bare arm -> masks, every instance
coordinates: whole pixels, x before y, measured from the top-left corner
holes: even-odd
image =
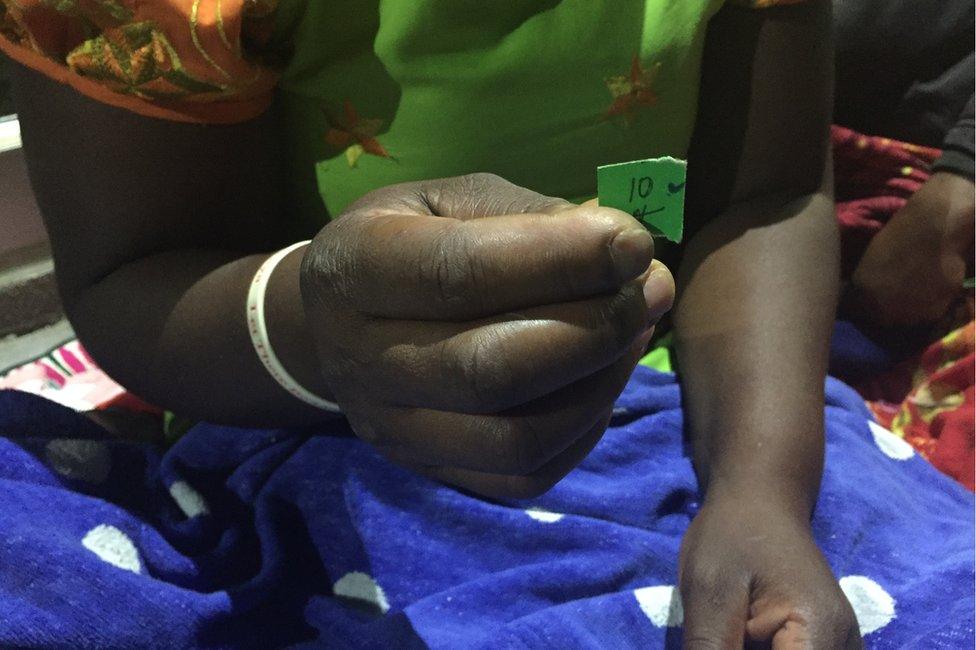
[[[548,489],[586,455],[605,430],[611,410],[658,318],[672,305],[674,286],[670,273],[659,265],[652,269],[653,241],[636,220],[620,211],[548,198],[487,173],[388,186],[368,193],[316,233],[310,246],[289,256],[273,273],[268,297],[270,341],[288,370],[308,389],[337,401],[355,432],[390,457],[434,478],[493,496],[528,496]],[[27,153],[35,189],[51,235],[60,286],[69,317],[94,357],[123,384],[154,403],[197,418],[249,425],[285,426],[323,417],[278,387],[259,364],[244,326],[247,285],[266,252],[282,246],[283,201],[279,194],[275,125],[271,117],[235,127],[186,126],[147,120],[93,104],[23,71],[18,78]]]
[[[782,486],[809,510],[818,488],[822,450],[823,387],[829,337],[838,287],[838,245],[826,144],[830,110],[829,15],[820,1],[801,6],[758,12],[729,9],[718,16],[710,34],[699,120],[691,157],[691,220],[700,228],[690,241],[679,274],[679,301],[675,313],[678,359],[686,388],[697,469],[704,485],[718,490],[723,482]],[[747,78],[737,71],[743,60],[753,62]]]
[[[675,310],[675,337],[695,466],[706,498],[682,545],[681,577],[687,647],[741,647],[745,640],[772,642],[772,647],[858,648],[859,638],[853,613],[812,538],[808,521],[819,490],[824,454],[824,385],[829,339],[838,291],[838,236],[835,225],[827,141],[831,101],[830,4],[824,0],[754,12],[727,6],[716,17],[709,29],[698,121],[689,163],[690,219],[694,233],[679,271],[679,300]]]
[[[246,124],[219,127],[173,123],[142,117],[96,103],[21,66],[13,66],[16,96],[31,178],[52,244],[60,292],[68,318],[90,352],[109,373],[133,392],[192,417],[246,424],[307,423],[323,415],[292,398],[269,377],[255,355],[244,323],[244,298],[250,280],[266,253],[286,243],[280,236],[281,191],[272,114]],[[311,388],[326,392],[315,365],[302,314],[297,272],[299,252],[284,263],[269,289],[269,330],[286,367]]]

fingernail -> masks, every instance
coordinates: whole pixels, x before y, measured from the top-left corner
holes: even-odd
[[[649,319],[654,322],[670,309],[674,301],[675,285],[673,277],[667,267],[659,262],[655,261],[653,267],[644,284],[643,291],[648,310]]]
[[[614,266],[621,281],[631,280],[646,269],[653,259],[654,247],[652,236],[646,230],[634,228],[620,233],[611,241],[611,254]]]

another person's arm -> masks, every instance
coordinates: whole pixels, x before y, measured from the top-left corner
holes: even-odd
[[[682,546],[681,577],[687,647],[741,647],[745,640],[772,641],[774,647],[856,648],[860,642],[854,615],[811,536],[810,515],[818,493],[824,454],[824,385],[828,345],[838,288],[838,238],[834,217],[827,142],[831,103],[830,4],[824,0],[755,12],[727,6],[714,19],[708,33],[699,113],[689,167],[689,224],[694,231],[679,272],[679,297],[674,316],[678,371],[682,377],[694,462],[706,498]]]
[[[837,78],[833,121],[864,133],[943,149],[942,155],[934,163],[931,177],[871,240],[843,292],[840,314],[887,344],[903,347],[917,341],[916,333],[929,338],[928,326],[942,321],[962,295],[963,279],[972,275],[975,202],[974,197],[973,0],[926,1],[906,0],[833,0],[836,43],[835,70]]]
[[[974,109],[971,97],[958,121],[946,136],[941,157],[934,163],[932,175],[871,241],[845,289],[842,305],[844,315],[867,327],[911,327],[934,323],[944,317],[961,294],[964,279],[973,273],[974,235],[976,231],[976,187],[974,183]]]

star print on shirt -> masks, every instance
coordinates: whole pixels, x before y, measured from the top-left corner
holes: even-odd
[[[606,79],[605,83],[613,98],[613,102],[605,115],[605,119],[621,116],[629,127],[638,112],[655,105],[658,98],[653,86],[661,66],[660,62],[656,63],[648,69],[643,68],[639,58],[635,53],[633,58],[629,76],[614,76]]]
[[[376,137],[383,125],[383,119],[360,118],[356,110],[350,101],[346,100],[344,104],[342,116],[336,115],[323,108],[329,128],[324,137],[325,141],[331,146],[341,149],[345,147],[345,156],[350,167],[357,167],[360,157],[365,154],[395,160],[386,150]]]

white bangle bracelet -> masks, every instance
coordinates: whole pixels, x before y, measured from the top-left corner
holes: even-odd
[[[272,378],[285,390],[297,399],[320,409],[336,413],[341,412],[337,404],[314,394],[299,384],[284,367],[272,349],[265,320],[265,297],[267,286],[274,268],[290,253],[301,246],[307,245],[310,241],[302,241],[289,246],[270,256],[257,270],[250,285],[246,306],[247,323],[253,345],[258,357]]]

